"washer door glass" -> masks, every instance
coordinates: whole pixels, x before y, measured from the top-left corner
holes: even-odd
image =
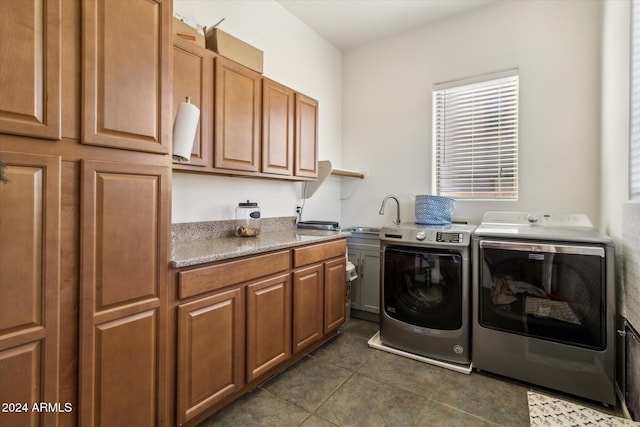
[[[385,313],[390,317],[409,324],[431,329],[446,330],[459,330],[462,326],[462,258],[459,253],[439,252],[421,248],[391,246],[385,249],[384,259],[383,295]]]

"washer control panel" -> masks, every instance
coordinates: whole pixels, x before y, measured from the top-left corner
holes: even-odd
[[[454,246],[466,246],[470,245],[471,235],[476,226],[470,225],[438,226],[419,226],[382,227],[379,236],[381,241],[392,242],[403,242],[407,244]]]
[[[464,234],[457,232],[447,232],[431,230],[417,230],[415,234],[415,239],[420,242],[443,243],[460,244],[464,242]]]
[[[450,232],[437,232],[436,237],[436,242],[449,243],[462,243],[463,239],[463,235],[462,233]]]

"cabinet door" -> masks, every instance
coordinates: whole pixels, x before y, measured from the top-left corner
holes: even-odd
[[[57,425],[58,413],[32,412],[31,405],[36,402],[58,402],[59,297],[60,227],[60,158],[56,157],[0,152],[0,159],[7,165],[5,173],[9,180],[7,184],[0,184],[0,402],[7,403],[23,402],[29,405],[26,413],[0,411],[0,426],[34,426]]]
[[[262,133],[262,172],[267,173],[289,176],[293,174],[294,108],[294,91],[270,79],[264,78],[263,83]]]
[[[355,270],[358,276],[351,284],[351,309],[361,310],[361,290],[360,292],[361,284],[361,273],[360,269],[361,255],[361,250],[357,249],[350,245],[348,247],[348,260],[355,266]]]
[[[247,381],[251,381],[281,362],[289,358],[291,354],[291,277],[289,273],[254,283],[247,286]]]
[[[346,285],[346,259],[343,257],[324,263],[324,334],[334,330],[344,323],[345,319]]]
[[[83,118],[82,143],[156,153],[167,153],[172,121],[170,117],[170,83],[169,79],[171,18],[171,2],[152,0],[85,0],[83,4]]]
[[[304,95],[296,93],[296,115],[295,119],[296,127],[296,140],[295,145],[296,149],[295,162],[295,176],[317,178],[318,174],[317,144],[318,126],[318,102],[315,100]]]
[[[324,293],[323,289],[324,271],[323,264],[319,264],[309,267],[293,271],[293,349],[294,353],[299,351],[323,336],[323,299]]]
[[[234,62],[221,57],[217,57],[215,75],[215,129],[214,164],[216,168],[228,169],[244,171],[257,172],[259,167],[260,129],[261,75]]]
[[[80,411],[79,424],[83,426],[102,425],[120,425],[154,426],[164,423],[163,414],[166,406],[163,383],[158,382],[165,378],[166,360],[165,340],[166,282],[169,205],[169,168],[120,163],[89,161],[82,162],[81,249],[80,366]]]
[[[0,67],[0,132],[52,139],[61,139],[61,85],[60,62],[61,51],[60,34],[60,0],[21,0],[19,1],[0,1],[0,57],[4,63]]]
[[[364,311],[375,313],[379,313],[380,307],[380,255],[379,251],[373,250],[362,250],[360,261],[361,264],[359,273],[360,277],[360,309]]]
[[[197,46],[190,42],[174,37],[173,52],[173,100],[172,123],[174,122],[180,103],[185,101],[185,97],[191,97],[191,103],[200,108],[200,118],[191,157],[189,162],[175,162],[179,164],[186,164],[198,166],[212,166],[213,158],[211,151],[213,138],[213,71],[214,55],[202,48]]]
[[[213,295],[178,307],[178,374],[177,421],[179,426],[212,405],[242,387],[244,383],[245,320],[244,288],[241,287]]]

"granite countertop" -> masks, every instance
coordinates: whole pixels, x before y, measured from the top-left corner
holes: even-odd
[[[261,228],[261,233],[256,237],[239,237],[231,236],[229,232],[229,221],[220,221],[205,223],[175,224],[172,228],[172,259],[170,265],[174,268],[179,268],[250,255],[276,250],[348,237],[350,232],[303,229],[295,229],[295,217],[287,217],[281,222],[267,221]]]

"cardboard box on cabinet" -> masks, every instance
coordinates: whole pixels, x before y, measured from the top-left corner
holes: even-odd
[[[263,72],[263,52],[247,43],[215,27],[207,27],[205,32],[206,42],[206,48],[211,50],[223,56],[262,74]]]
[[[190,41],[201,47],[205,48],[205,40],[204,27],[199,25],[190,23],[182,18],[183,17],[175,16],[173,18],[173,34],[185,40]]]

